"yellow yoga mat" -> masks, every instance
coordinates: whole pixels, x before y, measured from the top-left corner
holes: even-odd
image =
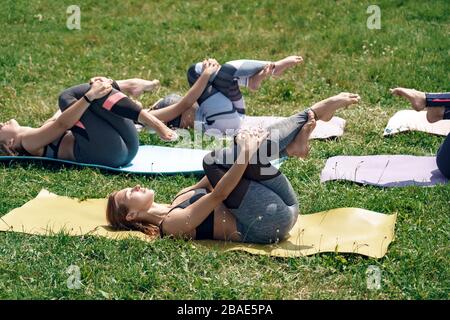
[[[279,243],[271,245],[261,245],[216,241],[193,241],[197,244],[222,250],[241,250],[254,254],[261,254],[282,257],[300,257],[322,252],[331,252],[354,253],[379,258],[385,255],[388,247],[394,238],[394,230],[397,214],[388,215],[357,208],[340,208],[313,214],[300,215],[295,226],[291,231],[287,239]],[[9,231],[43,235],[47,235],[63,231],[71,235],[94,235],[117,239],[132,237],[147,241],[151,240],[141,232],[119,231],[110,230],[107,225],[105,215],[106,199],[91,199],[83,201],[53,194],[43,189],[37,197],[0,218],[0,231]]]

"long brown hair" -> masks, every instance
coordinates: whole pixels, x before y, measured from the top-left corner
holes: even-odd
[[[158,226],[151,224],[144,224],[140,222],[130,221],[127,220],[126,217],[129,212],[128,208],[122,204],[117,205],[115,198],[117,191],[110,194],[108,198],[106,212],[106,218],[108,222],[114,229],[121,230],[128,230],[139,231],[153,238],[156,238],[160,234],[160,230]]]
[[[21,154],[14,149],[10,148],[6,145],[6,144],[0,143],[0,156],[16,156]]]

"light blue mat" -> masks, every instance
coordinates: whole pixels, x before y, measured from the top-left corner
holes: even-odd
[[[85,167],[93,167],[117,172],[143,174],[154,175],[160,174],[164,175],[179,174],[204,174],[202,163],[204,156],[210,152],[209,150],[182,148],[177,148],[145,145],[140,147],[136,156],[131,163],[124,167],[117,168],[100,165],[89,164],[57,159],[43,157],[23,156],[0,156],[0,161],[8,161],[35,160],[52,162],[57,163],[62,163]],[[284,159],[279,159],[271,162],[275,167],[279,168]]]

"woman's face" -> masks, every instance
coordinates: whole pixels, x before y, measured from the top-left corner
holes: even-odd
[[[115,197],[116,202],[119,206],[121,204],[126,206],[130,212],[138,212],[147,211],[152,205],[154,201],[154,191],[150,189],[143,188],[139,185],[134,186],[136,187],[130,188],[126,188],[118,191]]]
[[[6,143],[12,139],[14,139],[19,131],[20,127],[19,123],[14,119],[12,119],[8,121],[3,123],[0,123],[0,143]]]

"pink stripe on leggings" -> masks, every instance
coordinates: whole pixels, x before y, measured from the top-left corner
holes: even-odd
[[[450,102],[450,99],[433,99],[432,102]]]
[[[121,92],[118,92],[114,94],[110,96],[109,96],[103,104],[103,107],[109,111],[118,101],[127,96]]]
[[[84,125],[79,121],[74,125],[81,128],[84,129],[85,129]]]

